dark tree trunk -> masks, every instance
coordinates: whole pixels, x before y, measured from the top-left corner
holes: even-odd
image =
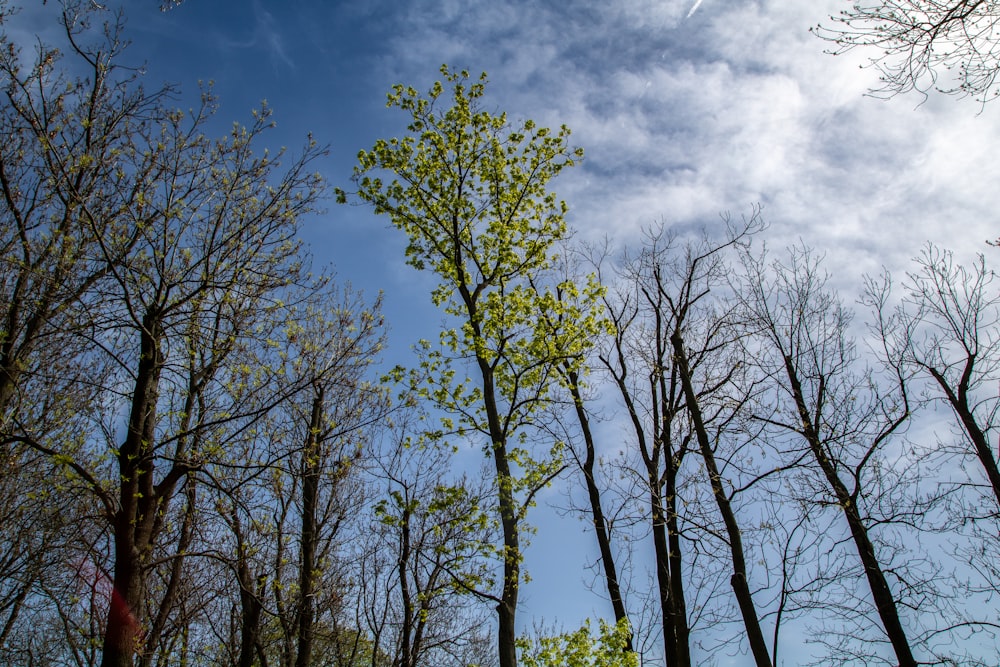
[[[410,513],[409,498],[404,498],[404,505],[400,522],[401,538],[399,559],[397,564],[398,569],[402,602],[402,626],[400,630],[398,653],[398,667],[413,667],[413,656],[410,649],[413,632],[413,603],[407,566],[411,557],[410,532]]]
[[[962,427],[973,444],[978,458],[986,474],[991,486],[998,509],[1000,509],[1000,471],[986,436],[980,426],[970,405],[969,399],[970,381],[974,368],[974,359],[968,359],[956,392],[949,384],[946,378],[937,370],[928,366],[926,368],[945,394],[949,403],[959,418]]]
[[[729,499],[725,492],[693,384],[686,352],[680,332],[675,329],[671,339],[682,387],[694,427],[696,437],[709,475],[711,488],[726,529],[733,565],[731,584],[741,612],[749,644],[757,667],[773,667],[749,588],[746,562],[741,537],[741,532]]]
[[[851,493],[838,475],[834,463],[827,454],[820,439],[818,425],[813,423],[793,359],[786,355],[784,360],[786,372],[802,425],[802,433],[814,457],[827,480],[844,514],[866,575],[877,611],[901,667],[916,667],[917,663],[913,655],[900,619],[896,603],[883,571],[863,520],[858,512],[856,495]]]
[[[570,370],[567,374],[576,412],[583,436],[586,449],[586,454],[581,466],[584,476],[591,509],[592,521],[597,538],[604,573],[604,577],[615,617],[616,623],[628,620],[619,582],[607,524],[601,501],[600,490],[597,485],[594,473],[596,458],[596,449],[589,422],[589,418],[584,407],[579,385],[579,374]],[[630,629],[626,642],[625,651],[633,652],[632,633]]]
[[[120,478],[119,507],[114,520],[115,559],[113,583],[103,647],[102,667],[131,667],[138,647],[144,570],[154,535],[155,516],[159,502],[153,482],[153,452],[159,379],[163,361],[159,347],[162,334],[157,312],[148,312],[144,318],[140,338],[140,353],[126,437],[117,454]]]
[[[242,616],[240,644],[239,667],[253,667],[255,653],[259,653],[260,618],[262,611],[261,597],[265,594],[266,575],[259,575],[255,583],[251,574],[244,561],[239,564],[240,598]]]
[[[496,400],[496,393],[493,372],[486,359],[479,358],[479,364],[483,380],[483,398],[492,445],[498,491],[498,506],[501,522],[503,545],[503,581],[500,601],[497,606],[498,616],[498,645],[499,667],[517,667],[515,616],[519,592],[520,565],[521,555],[519,543],[519,515],[513,488],[513,480],[506,444],[506,437],[502,427]]]
[[[303,453],[303,503],[300,556],[298,626],[298,645],[296,667],[310,667],[313,644],[315,607],[314,603],[315,573],[315,557],[317,546],[317,511],[322,458],[320,448],[319,436],[323,423],[323,413],[324,393],[322,386],[317,386],[313,401],[308,434]]]
[[[672,377],[668,380],[662,363],[650,376],[650,390],[653,401],[652,424],[656,432],[650,448],[642,421],[626,381],[627,371],[626,357],[619,340],[616,344],[619,368],[616,372],[609,360],[604,360],[605,365],[612,373],[628,412],[644,464],[649,494],[651,530],[653,540],[658,599],[660,607],[665,664],[669,667],[690,667],[690,638],[682,572],[683,565],[677,507],[677,477],[684,450],[674,450],[671,429],[675,411],[674,399],[677,395]],[[659,359],[663,359],[664,347],[660,334],[659,311],[655,311],[657,318],[655,349]]]

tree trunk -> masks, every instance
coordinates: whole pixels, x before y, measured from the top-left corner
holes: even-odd
[[[617,624],[628,619],[621,592],[613,553],[611,547],[607,524],[601,502],[600,491],[596,483],[594,472],[596,457],[595,445],[589,422],[589,418],[584,408],[579,386],[579,374],[570,370],[567,374],[576,412],[583,436],[586,449],[586,455],[581,467],[583,472],[591,508],[592,521],[597,538],[606,584]],[[633,652],[632,632],[630,628],[626,641],[625,651]]]
[[[404,505],[400,522],[401,538],[398,565],[399,583],[402,601],[402,625],[400,631],[398,653],[398,667],[413,667],[413,656],[410,649],[413,630],[413,603],[407,566],[411,557],[410,548],[410,511],[409,498],[404,496]]]
[[[880,564],[866,527],[857,509],[856,500],[839,477],[834,465],[823,448],[817,425],[813,423],[792,358],[786,355],[784,359],[785,369],[803,428],[802,432],[817,462],[828,482],[845,516],[866,575],[877,611],[901,667],[916,667],[917,663],[914,657],[898,614],[897,605]]]
[[[959,384],[957,393],[953,390],[944,376],[935,369],[929,366],[925,366],[944,392],[949,402],[959,419],[963,428],[974,446],[978,458],[987,476],[999,509],[1000,509],[1000,469],[990,447],[986,436],[980,427],[969,404],[969,381],[973,372],[974,359],[969,359],[966,364],[965,370]]]
[[[714,497],[726,528],[733,565],[731,584],[741,612],[752,654],[758,667],[772,667],[765,639],[761,629],[748,584],[747,570],[739,527],[729,499],[725,492],[698,401],[698,396],[694,390],[686,353],[679,330],[675,330],[671,336],[671,340],[682,386],[701,452],[707,468]]]
[[[308,433],[303,452],[303,505],[301,535],[301,550],[299,580],[298,645],[295,667],[310,667],[313,644],[314,620],[315,555],[317,546],[317,509],[322,458],[320,448],[319,435],[323,422],[323,412],[324,392],[322,386],[318,386],[313,401]]]
[[[498,645],[499,667],[517,667],[515,616],[518,599],[521,555],[519,544],[519,519],[505,437],[499,417],[493,372],[486,359],[480,357],[479,364],[483,380],[483,398],[492,445],[498,491],[498,508],[501,520],[503,544],[503,581],[500,601],[497,606],[498,616]]]
[[[154,536],[155,516],[159,502],[153,482],[153,453],[159,380],[163,361],[159,347],[162,333],[157,313],[150,311],[144,317],[140,337],[140,352],[126,437],[118,453],[120,481],[119,506],[114,522],[115,558],[113,583],[103,647],[102,667],[132,667],[134,655],[139,647],[140,615],[146,562]]]

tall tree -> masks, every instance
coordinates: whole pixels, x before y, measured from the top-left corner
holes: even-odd
[[[938,525],[948,534],[950,547],[962,564],[970,566],[961,577],[961,588],[970,600],[961,621],[979,632],[997,632],[998,626],[987,610],[988,600],[1000,590],[1000,466],[995,449],[1000,412],[996,389],[1000,374],[1000,301],[996,291],[996,276],[980,253],[968,264],[957,261],[953,253],[929,244],[914,261],[915,268],[895,285],[888,276],[869,282],[867,300],[873,309],[884,363],[905,378],[913,394],[922,397],[917,406],[925,410],[943,407],[951,416],[952,434],[922,448],[926,459],[938,467],[938,487],[929,500],[940,509]],[[979,609],[970,601],[983,599]]]
[[[640,251],[623,262],[619,283],[623,284],[618,298],[608,302],[618,333],[614,349],[602,357],[618,388],[631,421],[642,462],[655,557],[665,656],[668,665],[691,665],[691,624],[686,596],[690,565],[685,562],[684,525],[688,523],[687,541],[718,539],[729,550],[732,568],[730,582],[756,664],[771,664],[752,596],[747,559],[737,513],[737,497],[757,481],[727,479],[728,471],[745,467],[734,463],[740,454],[724,451],[740,441],[731,428],[756,390],[746,384],[745,364],[739,355],[738,331],[728,314],[731,309],[719,295],[725,289],[726,255],[763,226],[757,214],[741,225],[733,225],[729,241],[695,240],[686,243],[664,228],[650,230]],[[690,501],[701,484],[693,470],[684,473],[685,462],[698,458],[708,476],[710,495],[723,525],[706,529],[716,522],[706,508]]]
[[[128,665],[136,648],[137,615],[143,602],[143,570],[148,565],[170,501],[189,475],[211,458],[230,427],[241,429],[284,396],[265,393],[273,388],[267,364],[250,369],[237,353],[251,336],[277,324],[269,318],[269,303],[295,280],[299,269],[296,241],[297,215],[309,210],[318,190],[314,178],[305,168],[315,153],[311,148],[283,174],[277,173],[278,163],[273,157],[253,155],[252,145],[270,124],[266,110],[259,112],[250,127],[236,127],[228,138],[213,142],[199,133],[209,117],[210,105],[189,119],[177,112],[166,113],[144,156],[166,167],[162,177],[147,183],[135,210],[147,218],[127,262],[111,265],[112,287],[106,295],[113,319],[101,337],[106,348],[122,350],[111,358],[129,383],[125,434],[120,443],[108,442],[118,464],[118,482],[110,494],[102,483],[93,485],[112,518],[115,540],[114,594],[105,638],[104,665]],[[240,360],[242,367],[230,368],[229,361]]]
[[[300,274],[296,235],[299,215],[312,209],[321,183],[306,167],[320,150],[312,144],[283,171],[278,157],[254,153],[254,146],[270,125],[268,109],[259,110],[248,127],[236,125],[228,136],[213,141],[202,134],[216,107],[210,92],[190,115],[165,106],[163,95],[148,95],[121,65],[120,19],[95,39],[86,6],[65,4],[62,20],[74,63],[63,63],[56,51],[42,46],[38,62],[22,71],[15,48],[3,50],[7,77],[5,122],[12,140],[5,143],[0,176],[5,204],[3,241],[7,290],[0,396],[4,401],[3,442],[32,448],[60,466],[69,482],[93,495],[113,538],[113,567],[101,658],[103,665],[129,665],[156,640],[159,615],[147,589],[151,569],[182,560],[189,531],[176,532],[178,549],[167,557],[160,542],[174,519],[172,501],[179,492],[194,494],[191,475],[217,454],[225,434],[243,429],[282,397],[268,380],[267,363],[245,372],[231,365],[254,338],[274,326],[272,302]],[[23,401],[30,380],[69,368],[60,388],[68,395],[90,398],[61,415],[62,423],[82,426],[75,437],[55,439],[31,426],[43,402]],[[40,341],[54,354],[77,355],[74,365],[42,363]],[[83,65],[86,77],[69,81],[60,73]],[[168,584],[163,601],[176,594]]]
[[[987,266],[984,255],[979,255],[970,266],[957,264],[952,252],[928,245],[915,261],[916,271],[908,274],[900,286],[904,296],[895,311],[879,310],[881,334],[893,354],[888,360],[902,372],[913,371],[929,381],[936,400],[946,405],[953,413],[967,447],[960,450],[961,459],[976,460],[984,478],[981,487],[989,498],[987,515],[1000,516],[1000,467],[990,443],[992,434],[997,428],[997,414],[1000,407],[993,391],[1000,367],[1000,339],[996,332],[1000,319],[1000,300],[991,288],[996,276]]]
[[[663,294],[671,316],[667,331],[679,381],[696,442],[707,472],[713,497],[723,523],[732,564],[730,583],[740,611],[751,652],[758,667],[769,667],[772,663],[763,634],[750,586],[750,577],[740,524],[736,512],[734,497],[737,493],[731,480],[725,478],[725,456],[716,450],[720,441],[724,441],[728,425],[754,397],[754,389],[742,381],[746,365],[739,355],[731,353],[735,340],[732,323],[724,309],[702,303],[726,272],[725,250],[746,243],[746,238],[760,222],[755,218],[742,230],[737,230],[728,242],[716,244],[704,243],[686,249],[683,263],[677,271],[679,282],[675,292]],[[662,290],[666,284],[659,278],[657,288]],[[740,486],[746,489],[757,480]]]
[[[905,598],[927,588],[909,577],[913,574],[891,546],[880,539],[895,524],[913,523],[916,510],[906,508],[900,489],[904,488],[897,469],[884,464],[883,453],[910,417],[909,399],[900,375],[893,373],[885,384],[878,384],[872,371],[859,363],[854,343],[849,337],[851,314],[827,286],[817,260],[808,250],[794,249],[785,264],[746,256],[747,275],[742,284],[746,320],[756,332],[754,362],[765,375],[774,378],[774,406],[761,418],[774,428],[773,438],[793,433],[811,460],[810,472],[795,483],[806,495],[800,496],[818,510],[822,507],[834,507],[847,529],[846,544],[851,544],[881,627],[881,643],[888,643],[899,665],[918,665],[907,629],[906,610],[912,605]],[[848,632],[844,648],[853,658],[874,659],[876,654],[863,651],[857,637]],[[871,626],[865,616],[856,625]],[[894,591],[893,580],[902,582]],[[797,444],[787,440],[790,450]]]
[[[65,2],[60,18],[68,48],[64,54],[54,46],[41,44],[35,60],[24,63],[21,52],[5,33],[0,40],[0,75],[4,88],[0,110],[0,130],[5,138],[0,147],[0,295],[0,423],[5,429],[28,428],[31,402],[42,400],[32,389],[32,382],[46,383],[43,392],[56,391],[56,372],[69,370],[59,363],[81,348],[73,333],[88,333],[88,302],[97,284],[108,275],[110,261],[120,261],[136,238],[127,224],[142,221],[130,213],[146,179],[156,178],[157,163],[131,161],[129,157],[141,152],[142,137],[151,133],[151,110],[159,106],[167,90],[146,91],[134,74],[119,64],[123,48],[121,16],[116,16],[96,39],[89,23],[93,17],[85,2]],[[5,3],[0,6],[0,21],[13,10]],[[117,243],[101,245],[101,239],[115,239]]]
[[[425,393],[440,407],[459,415],[457,431],[485,438],[484,449],[493,462],[503,545],[498,551],[503,563],[502,588],[495,598],[499,617],[498,648],[501,667],[516,666],[515,621],[521,575],[523,522],[535,495],[562,467],[557,455],[537,457],[525,447],[532,419],[547,402],[556,364],[574,355],[587,336],[590,314],[583,308],[563,318],[574,325],[554,335],[539,323],[539,314],[564,307],[545,285],[556,243],[567,237],[566,205],[546,189],[548,181],[583,155],[567,146],[569,130],[564,127],[554,133],[529,121],[511,128],[505,114],[493,115],[482,108],[486,77],[470,84],[468,72],[454,73],[442,67],[444,82],[436,82],[425,97],[411,87],[395,86],[387,102],[412,116],[406,137],[378,141],[370,151],[361,151],[355,173],[359,197],[408,235],[407,262],[415,268],[432,270],[440,280],[431,297],[458,325],[441,333],[441,351],[432,351],[424,363],[433,367]],[[454,370],[446,367],[451,359],[470,359],[477,375],[474,383],[454,380]],[[384,183],[376,171],[390,172],[393,181]],[[449,88],[451,107],[439,108]]]
[[[685,518],[682,487],[685,482],[686,461],[691,459],[690,433],[684,421],[682,390],[676,374],[665,320],[669,319],[669,310],[658,290],[647,288],[647,280],[651,278],[650,257],[659,257],[661,250],[652,240],[636,259],[624,258],[617,286],[604,301],[608,316],[614,326],[613,343],[598,355],[620,395],[629,419],[633,444],[641,462],[636,477],[640,479],[642,515],[648,523],[652,537],[657,588],[656,603],[660,618],[664,660],[667,665],[683,667],[691,664],[691,623],[689,619],[685,551],[682,547]]]
[[[1,644],[14,650],[15,642],[8,640],[31,592],[45,596],[44,590],[65,592],[52,582],[72,576],[73,564],[91,556],[72,547],[90,543],[67,519],[77,513],[81,478],[66,479],[39,496],[36,474],[61,475],[63,468],[46,453],[27,446],[31,443],[78,443],[91,426],[86,416],[99,404],[103,370],[90,353],[95,323],[94,295],[109,273],[108,256],[122,259],[136,236],[127,232],[128,210],[153,163],[120,169],[135,150],[135,140],[151,125],[148,112],[162,101],[165,90],[146,91],[134,73],[118,64],[123,47],[121,17],[112,17],[102,34],[90,29],[91,11],[85,2],[67,2],[51,9],[60,19],[65,49],[40,43],[34,58],[26,57],[5,32],[0,38],[0,133],[5,138],[0,144],[0,459],[4,471],[22,470],[25,474],[5,475],[0,488],[0,505],[17,509],[2,521],[3,542],[10,547],[2,567],[3,581],[0,604],[5,613]],[[1,3],[0,24],[17,9]],[[58,539],[53,538],[75,532],[78,539]],[[68,632],[66,642],[73,646],[76,632]],[[102,249],[100,239],[118,239]]]
[[[604,508],[607,501],[602,501],[602,489],[598,479],[598,446],[592,426],[592,416],[587,404],[591,398],[589,380],[593,351],[602,345],[597,339],[592,339],[578,350],[579,357],[563,359],[555,368],[563,388],[568,395],[565,399],[572,407],[571,411],[575,421],[575,427],[569,427],[556,410],[553,414],[557,437],[568,442],[568,450],[582,474],[588,500],[589,509],[583,511],[590,516],[597,540],[603,577],[616,622],[624,629],[626,639],[624,648],[626,652],[634,652],[631,629],[622,589],[612,536],[612,521]],[[605,290],[600,285],[600,262],[592,258],[586,262],[596,269],[594,273],[584,276],[574,251],[563,253],[561,259],[566,280],[572,283],[590,284],[583,298],[590,298],[599,292],[603,297]],[[563,312],[545,313],[539,322],[557,335],[564,329]],[[610,320],[604,317],[596,322],[604,335],[613,334],[614,328]],[[554,296],[561,301],[580,297],[576,290],[568,294],[557,285]],[[572,312],[572,308],[559,309]]]

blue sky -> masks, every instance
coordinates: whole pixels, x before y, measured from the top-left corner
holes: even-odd
[[[900,272],[928,239],[957,251],[960,259],[974,252],[999,253],[983,243],[1000,235],[999,101],[982,108],[971,100],[910,96],[881,101],[862,95],[877,79],[861,51],[833,58],[808,30],[844,5],[833,0],[794,3],[776,0],[370,0],[366,2],[190,0],[163,14],[155,0],[125,2],[133,61],[145,63],[150,84],[169,79],[183,88],[182,108],[196,98],[198,80],[213,80],[222,104],[218,128],[249,118],[250,110],[266,98],[278,124],[271,147],[299,148],[309,131],[332,152],[318,167],[334,186],[347,187],[357,151],[404,130],[405,117],[384,107],[386,91],[397,82],[428,89],[442,63],[489,74],[487,105],[549,125],[567,124],[587,154],[582,165],[561,175],[552,186],[570,205],[569,221],[582,240],[609,236],[625,245],[651,223],[719,226],[722,211],[740,217],[759,202],[769,223],[768,244],[778,248],[800,240],[827,255],[826,265],[850,302],[864,275],[884,267]],[[371,294],[384,289],[392,359],[405,360],[407,347],[419,338],[433,338],[441,318],[429,304],[430,280],[402,264],[403,238],[363,207],[338,207],[331,198],[327,213],[306,224],[317,265],[333,264],[340,278]],[[536,579],[526,590],[522,618],[527,627],[534,617],[574,625],[574,614],[610,614],[599,597],[579,594],[594,552],[581,524],[542,509],[527,566]],[[32,11],[9,29],[32,33],[43,20]]]

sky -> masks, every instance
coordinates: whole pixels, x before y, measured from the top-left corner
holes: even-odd
[[[826,267],[849,303],[859,291],[865,273],[904,271],[928,240],[954,250],[960,258],[1000,252],[984,243],[1000,235],[995,213],[1000,207],[1000,101],[988,105],[937,95],[875,99],[864,94],[878,79],[861,51],[835,57],[808,29],[840,10],[845,2],[825,0],[795,3],[777,0],[368,0],[364,3],[323,0],[189,0],[164,13],[156,0],[126,1],[132,62],[144,63],[149,82],[172,81],[184,91],[177,105],[191,105],[201,81],[212,81],[222,104],[217,118],[222,132],[234,121],[249,122],[251,109],[266,99],[278,124],[269,141],[295,152],[310,133],[331,151],[317,166],[333,185],[348,189],[357,151],[405,130],[406,117],[385,107],[385,93],[397,82],[425,90],[438,78],[441,64],[489,74],[486,103],[516,119],[572,128],[572,143],[586,150],[582,164],[564,172],[550,185],[570,206],[568,221],[580,240],[610,239],[621,246],[639,238],[644,227],[657,223],[722,230],[721,215],[744,216],[759,204],[770,227],[765,238],[774,249],[801,242],[826,255]],[[431,280],[403,263],[404,238],[364,207],[338,206],[331,198],[325,213],[307,221],[305,233],[317,265],[333,265],[339,278],[372,295],[382,289],[390,332],[389,359],[403,360],[417,338],[434,338],[441,319],[430,303]],[[537,521],[563,526],[537,535],[526,562],[536,581],[527,587],[521,618],[526,626],[538,619],[575,624],[573,613],[611,615],[600,597],[577,598],[595,551],[582,525],[543,507]],[[45,30],[44,15],[31,10],[11,29],[27,35]]]
[[[990,252],[983,242],[1000,234],[990,215],[998,205],[998,108],[942,96],[907,96],[885,101],[863,95],[877,80],[861,51],[834,58],[808,29],[839,9],[839,2],[786,3],[725,0],[541,1],[375,0],[367,2],[188,0],[172,11],[159,13],[156,0],[126,2],[133,57],[146,63],[149,80],[171,80],[193,95],[199,82],[212,80],[222,103],[220,123],[249,119],[249,111],[263,99],[275,110],[275,143],[296,150],[310,131],[331,153],[320,167],[333,185],[348,186],[356,154],[379,138],[403,133],[406,119],[399,111],[384,108],[386,91],[397,82],[427,90],[443,64],[489,74],[488,102],[514,119],[529,118],[548,126],[568,125],[586,156],[581,166],[563,173],[551,186],[570,206],[569,222],[583,240],[610,236],[620,244],[638,237],[643,227],[661,221],[672,225],[719,226],[721,212],[740,217],[759,203],[771,227],[767,239],[777,248],[800,240],[825,254],[836,281],[851,290],[863,273],[904,266],[928,239],[961,252]],[[334,262],[340,274],[366,290],[385,289],[390,304],[414,301],[401,290],[424,288],[399,260],[399,234],[365,210],[330,204],[328,212],[308,229],[317,260]]]

